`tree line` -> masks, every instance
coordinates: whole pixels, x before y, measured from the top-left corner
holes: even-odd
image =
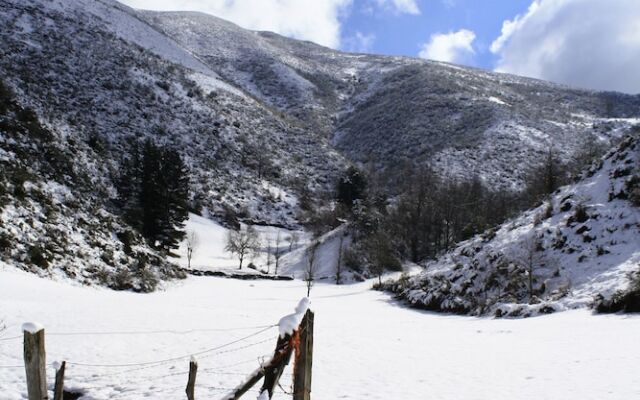
[[[310,215],[308,219],[311,229],[319,234],[336,227],[347,220],[353,244],[338,256],[346,266],[357,271],[365,267],[380,277],[385,270],[399,270],[402,259],[418,263],[434,258],[479,233],[492,234],[492,229],[524,210],[538,205],[559,187],[568,183],[583,169],[604,153],[606,148],[590,136],[582,147],[570,160],[563,160],[561,155],[552,148],[548,149],[537,165],[532,166],[526,174],[525,183],[519,191],[490,187],[478,176],[465,179],[448,178],[439,175],[428,167],[407,166],[397,184],[397,195],[390,195],[385,184],[375,175],[367,175],[356,167],[349,167],[336,183],[335,196],[335,207]]]

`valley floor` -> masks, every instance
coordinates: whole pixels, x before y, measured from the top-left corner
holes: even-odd
[[[640,399],[639,348],[640,316],[595,316],[585,309],[526,319],[506,320],[439,315],[403,308],[386,294],[369,290],[370,282],[344,286],[318,284],[312,291],[311,300],[315,314],[315,345],[312,398],[318,400],[353,399],[525,399]],[[183,399],[190,354],[200,353],[196,397],[214,399],[222,397],[258,365],[258,358],[272,352],[278,329],[261,328],[278,322],[282,316],[292,312],[298,300],[307,293],[303,282],[241,281],[207,277],[192,277],[153,294],[138,294],[83,287],[43,279],[7,268],[0,270],[0,316],[8,328],[0,334],[0,399],[25,399],[24,369],[18,367],[22,361],[21,323],[34,320],[43,324],[47,333],[47,363],[62,359],[79,364],[137,364],[184,356],[180,359],[159,364],[112,367],[67,365],[67,387],[85,392],[83,399]],[[217,351],[212,348],[263,331]],[[290,367],[282,379],[285,390],[290,384]],[[274,398],[291,398],[280,391]],[[254,398],[258,395],[251,391],[244,398]]]

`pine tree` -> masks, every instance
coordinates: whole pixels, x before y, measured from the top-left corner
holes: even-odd
[[[115,203],[122,211],[123,216],[126,222],[137,230],[142,231],[142,221],[143,217],[142,206],[140,200],[140,196],[142,180],[142,173],[140,161],[140,156],[137,145],[132,151],[130,157],[124,160],[121,167],[122,172],[116,182],[116,186],[118,193]]]
[[[188,218],[189,172],[177,151],[167,148],[163,149],[156,146],[151,140],[147,140],[142,146],[141,150],[134,148],[130,157],[123,162],[123,171],[117,182],[118,196],[116,203],[121,209],[125,220],[142,234],[153,247],[168,253],[177,248],[184,237],[184,221]]]
[[[365,198],[365,194],[367,183],[363,174],[355,167],[349,167],[343,176],[339,180],[337,186],[337,201],[343,205],[349,210],[351,210],[357,200],[361,200]]]

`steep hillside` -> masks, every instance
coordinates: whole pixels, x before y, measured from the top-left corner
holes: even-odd
[[[6,28],[0,31],[3,47],[0,69],[22,103],[34,108],[52,129],[77,141],[80,152],[97,161],[93,173],[107,184],[117,170],[119,162],[134,142],[150,137],[160,144],[178,148],[186,159],[191,170],[194,200],[219,215],[229,208],[248,221],[288,224],[295,224],[296,192],[302,189],[323,190],[329,187],[332,177],[343,163],[340,156],[314,135],[309,134],[241,91],[226,83],[189,53],[139,19],[133,11],[115,2],[79,0],[70,2],[37,2],[27,5],[20,2],[6,2],[0,15]]]
[[[609,153],[599,164],[592,167],[580,182],[560,189],[544,204],[501,226],[497,230],[487,232],[461,244],[455,249],[427,265],[425,271],[416,276],[385,283],[383,288],[394,292],[413,306],[433,310],[477,314],[494,314],[498,316],[521,316],[539,312],[544,313],[591,304],[597,296],[609,299],[617,291],[625,288],[629,283],[630,274],[640,272],[640,136],[637,131],[615,150]]]
[[[336,148],[353,161],[367,164],[375,170],[387,170],[392,178],[401,172],[396,167],[407,160],[414,164],[431,164],[443,174],[465,177],[480,175],[487,184],[516,189],[521,185],[527,168],[551,147],[566,157],[572,156],[588,134],[593,134],[604,142],[619,135],[621,129],[640,121],[640,97],[578,90],[541,81],[411,58],[342,53],[307,42],[301,42],[265,32],[251,32],[206,14],[177,12],[166,13],[144,12],[142,17],[178,42],[224,78],[296,120],[308,129],[331,137]]]
[[[118,249],[129,249],[132,239],[121,235],[129,229],[121,223],[114,184],[133,148],[147,139],[178,151],[190,169],[190,207],[229,226],[242,222],[300,229],[300,210],[319,199],[328,200],[337,176],[353,161],[388,174],[391,187],[403,163],[432,164],[438,172],[458,177],[481,176],[486,184],[520,188],[524,171],[551,145],[566,157],[576,151],[587,133],[595,135],[604,143],[637,121],[639,97],[574,90],[538,81],[409,58],[344,53],[271,33],[248,31],[215,17],[196,13],[160,13],[134,10],[113,0],[0,0],[0,74],[12,108],[4,111],[0,139],[5,190],[0,229],[5,236],[4,258],[30,270],[39,258],[36,250],[29,256],[28,249],[39,245],[52,270],[73,266],[71,276],[86,267],[73,253],[46,247],[45,242],[59,240],[78,243],[78,250],[91,255],[99,267],[113,271],[125,266],[134,271],[139,261],[119,256]],[[61,192],[79,201],[58,234],[46,229],[27,234],[43,217],[41,211]],[[76,231],[84,219],[94,219],[92,228]],[[43,198],[28,194],[33,187],[50,194]],[[136,237],[142,252],[151,251]],[[30,120],[43,129],[29,129]]]
[[[148,247],[142,238],[107,207],[103,199],[110,196],[109,191],[92,172],[94,162],[80,151],[81,145],[72,137],[65,137],[43,126],[33,111],[22,107],[15,101],[10,90],[0,83],[0,259],[42,276],[66,277],[85,283],[95,282],[119,290],[154,291],[160,280],[185,277],[178,269]]]

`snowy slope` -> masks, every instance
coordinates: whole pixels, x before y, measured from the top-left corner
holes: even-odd
[[[34,269],[24,251],[39,244],[45,247],[53,269],[65,269],[79,277],[89,258],[94,272],[133,264],[120,254],[125,246],[117,236],[124,230],[110,201],[116,196],[113,181],[119,175],[121,162],[135,143],[150,138],[158,144],[178,149],[191,171],[191,206],[230,227],[239,222],[299,229],[300,194],[317,199],[329,199],[337,176],[352,162],[367,164],[371,169],[384,171],[392,187],[404,162],[433,165],[437,171],[456,177],[481,176],[486,184],[519,188],[525,171],[550,145],[564,157],[573,154],[588,133],[606,143],[637,122],[640,97],[577,90],[534,80],[416,59],[345,53],[266,32],[247,31],[215,17],[196,13],[158,13],[134,10],[113,0],[3,0],[0,10],[0,72],[4,83],[14,91],[16,104],[33,111],[51,134],[45,145],[24,134],[18,140],[0,126],[0,161],[3,173],[14,167],[11,176],[0,176],[0,183],[14,193],[25,183],[39,190],[28,190],[25,202],[10,192],[2,203],[0,235],[5,243],[18,243],[0,256],[25,269]],[[57,220],[48,203],[51,180],[78,199]],[[75,244],[73,254],[65,253],[55,239]],[[38,166],[54,160],[53,173],[44,176]],[[90,219],[92,230],[79,226]]]
[[[462,177],[480,175],[487,184],[517,189],[521,184],[527,170],[550,146],[566,157],[571,156],[590,133],[604,142],[617,137],[620,129],[638,122],[640,97],[580,90],[536,80],[418,59],[346,53],[264,32],[253,32],[206,14],[182,12],[143,12],[141,17],[174,39],[224,78],[315,131],[331,137],[333,145],[353,161],[388,170],[392,176],[401,172],[394,169],[400,160],[411,159],[414,164],[431,163],[440,173]]]
[[[316,313],[312,389],[313,399],[459,399],[532,400],[560,398],[570,400],[600,399],[625,400],[640,397],[637,367],[640,355],[637,342],[640,318],[631,316],[593,316],[583,309],[538,318],[501,320],[437,315],[398,307],[387,295],[369,290],[370,282],[350,286],[316,285],[311,293],[311,307]],[[81,400],[183,399],[190,355],[252,334],[288,315],[306,291],[302,282],[239,281],[214,278],[190,278],[161,292],[143,295],[72,286],[5,269],[0,271],[0,315],[9,328],[0,335],[0,397],[4,400],[23,400],[26,390],[22,366],[22,349],[20,325],[27,321],[37,321],[45,326],[49,383],[53,378],[52,362],[59,360],[90,364],[127,364],[183,357],[165,364],[133,367],[98,367],[67,365],[65,387],[87,394]],[[273,351],[278,330],[274,327],[236,344],[196,357],[199,363],[196,392],[198,398],[221,398],[259,364],[259,357]],[[290,366],[283,375],[283,387],[289,391]],[[291,398],[278,390],[273,399]],[[245,398],[254,399],[258,394],[250,391]]]
[[[640,139],[636,132],[589,171],[578,183],[561,188],[544,204],[499,227],[461,244],[455,249],[427,265],[426,271],[414,277],[386,283],[385,288],[394,292],[414,306],[430,309],[465,313],[519,316],[539,312],[550,312],[589,305],[598,294],[608,298],[628,285],[629,273],[640,270],[640,190]],[[530,293],[528,278],[530,269],[534,274]]]
[[[289,274],[299,279],[305,279],[309,266],[310,252],[315,247],[316,254],[314,258],[314,263],[312,272],[317,280],[323,281],[335,282],[338,259],[338,253],[348,248],[351,242],[350,238],[347,234],[345,225],[329,232],[314,240],[307,240],[297,249],[284,255],[281,261],[282,266],[281,270],[283,274]],[[353,280],[353,271],[344,271],[342,278],[343,282]],[[342,249],[340,249],[340,243],[342,239]],[[344,270],[348,269],[343,267]]]
[[[238,273],[239,262],[236,256],[225,250],[229,229],[223,226],[209,218],[199,216],[194,214],[190,214],[185,226],[186,235],[196,234],[197,244],[194,250],[190,268],[202,271],[225,271]],[[260,247],[249,254],[244,262],[244,271],[254,273],[256,272],[247,268],[248,263],[253,263],[258,269],[272,274],[275,273],[275,261],[273,257],[278,241],[280,254],[285,254],[280,261],[280,266],[289,250],[289,236],[295,232],[300,238],[293,249],[304,245],[308,240],[308,235],[303,231],[294,231],[283,228],[268,226],[253,226],[259,235]],[[178,251],[179,259],[175,261],[184,268],[188,267],[187,251],[187,239],[182,242]],[[293,271],[281,269],[277,272],[281,275],[288,275]]]

